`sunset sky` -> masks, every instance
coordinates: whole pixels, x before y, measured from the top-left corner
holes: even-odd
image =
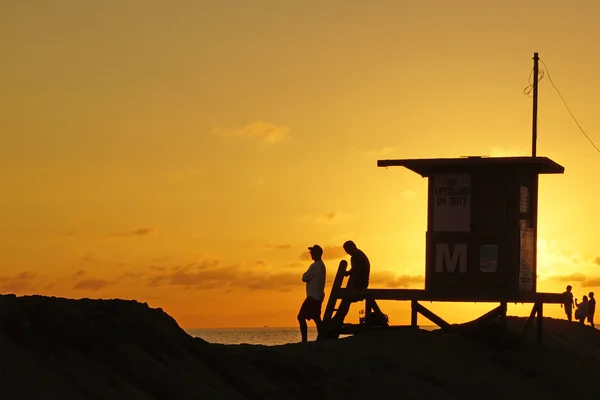
[[[240,1],[155,1],[7,0],[0,3],[0,182],[0,292],[74,297],[135,299],[164,309],[184,327],[296,326],[296,315],[306,293],[300,277],[310,263],[307,247],[316,243],[324,247],[328,273],[327,294],[340,259],[347,258],[340,246],[350,238],[369,256],[372,266],[371,287],[424,287],[427,180],[404,168],[377,168],[377,159],[531,155],[532,99],[523,93],[529,82],[533,53],[538,51],[546,73],[539,86],[538,153],[565,166],[565,174],[541,176],[538,245],[538,291],[561,291],[571,283],[577,298],[592,290],[600,293],[599,154],[583,135],[548,79],[548,72],[586,133],[600,146],[600,25],[598,0],[558,1],[415,0],[411,1]],[[465,321],[494,307],[490,304],[426,304],[450,322]],[[394,325],[410,321],[407,302],[382,302]],[[531,306],[510,306],[509,314],[528,315]],[[563,317],[560,306],[547,306],[545,316]],[[349,320],[358,320],[358,305],[350,311]]]

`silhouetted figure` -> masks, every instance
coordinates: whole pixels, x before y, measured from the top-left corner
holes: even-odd
[[[568,285],[565,292],[563,292],[564,300],[563,304],[561,304],[561,308],[562,307],[564,306],[565,312],[569,321],[572,321],[572,312],[574,304],[573,295],[571,291],[572,289],[571,285]]]
[[[348,282],[346,288],[355,291],[361,291],[367,289],[369,283],[370,269],[370,261],[363,251],[357,248],[356,244],[352,241],[346,241],[343,246],[344,250],[351,256],[351,269],[345,272],[345,276],[349,276]],[[358,299],[343,299],[341,302],[333,319],[341,324],[349,311],[351,303],[358,301]]]
[[[596,301],[594,297],[594,293],[590,291],[589,296],[588,313],[587,317],[588,321],[592,327],[595,327],[594,322],[594,317],[595,311]]]
[[[583,325],[588,315],[589,307],[588,296],[584,295],[581,303],[578,303],[576,298],[575,302],[577,309],[575,313],[575,319],[579,321],[579,323]]]
[[[318,332],[321,327],[321,308],[325,295],[324,291],[326,276],[326,267],[322,260],[323,250],[318,244],[308,248],[313,262],[302,276],[302,281],[306,283],[306,298],[301,307],[297,317],[300,325],[300,329],[303,343],[307,341],[307,320],[314,320]]]

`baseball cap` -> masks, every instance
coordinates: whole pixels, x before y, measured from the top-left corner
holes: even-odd
[[[309,251],[318,253],[322,254],[323,252],[323,250],[319,245],[315,244],[314,246],[308,247]]]

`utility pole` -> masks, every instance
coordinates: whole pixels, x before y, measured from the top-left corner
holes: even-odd
[[[533,77],[534,80],[533,85],[533,110],[532,133],[532,157],[536,157],[537,133],[537,112],[538,92],[538,88],[539,60],[537,51],[536,53],[535,51],[533,59],[534,60]]]

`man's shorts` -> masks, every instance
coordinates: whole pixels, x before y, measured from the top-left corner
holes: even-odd
[[[315,320],[320,319],[321,313],[322,300],[318,300],[313,298],[309,296],[304,301],[299,311],[298,318],[308,320]]]

